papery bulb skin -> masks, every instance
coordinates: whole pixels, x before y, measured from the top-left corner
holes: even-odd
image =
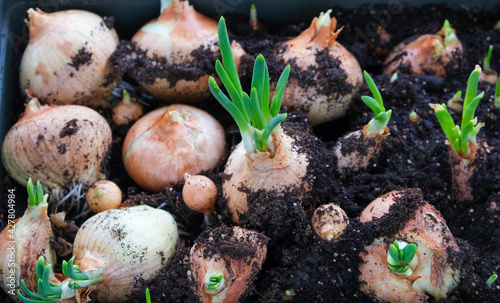
[[[332,149],[337,157],[337,170],[342,174],[346,172],[347,170],[356,171],[367,168],[379,155],[384,138],[390,134],[389,130],[386,126],[383,134],[375,133],[367,136],[365,131],[368,125],[363,128],[365,129],[352,132],[340,138]]]
[[[345,232],[349,222],[347,215],[343,209],[337,205],[333,204],[323,204],[315,210],[311,219],[311,225],[316,234],[323,240],[327,242],[335,242],[342,238]]]
[[[142,54],[144,50],[146,58],[151,59],[144,64],[149,65],[143,72],[131,70],[130,74],[134,78],[154,96],[169,103],[193,103],[205,100],[211,95],[208,85],[208,81],[210,74],[194,69],[193,64],[198,60],[205,60],[213,54],[209,64],[211,72],[215,73],[213,67],[219,51],[218,42],[218,23],[214,20],[207,17],[195,11],[188,1],[173,1],[170,7],[165,8],[157,19],[151,21],[145,25],[133,36],[132,41]],[[240,64],[240,57],[245,53],[242,46],[233,41],[232,48],[237,68]],[[195,55],[195,51],[201,53]],[[149,75],[139,75],[144,73]]]
[[[64,192],[67,185],[72,184],[83,184],[86,188],[96,181],[105,178],[104,170],[111,148],[112,134],[108,123],[99,113],[89,107],[77,105],[40,105],[37,99],[32,99],[26,106],[26,110],[16,124],[11,127],[4,140],[2,148],[2,159],[4,166],[11,177],[21,184],[26,184],[29,177],[40,181],[45,188],[52,192],[50,198],[60,198],[60,194]]]
[[[448,70],[458,67],[463,54],[462,43],[458,40],[446,46],[444,36],[441,31],[434,35],[428,34],[417,37],[411,37],[396,46],[387,57],[384,63],[384,74],[391,76],[395,71],[402,74],[421,75],[427,75],[439,77],[445,77]]]
[[[361,274],[359,278],[362,283],[361,290],[375,299],[386,302],[427,302],[429,295],[438,300],[447,297],[458,284],[460,279],[460,265],[453,262],[453,256],[459,252],[459,248],[455,239],[448,228],[444,219],[434,207],[424,201],[421,196],[412,196],[410,189],[400,191],[394,191],[375,200],[367,206],[360,217],[361,222],[366,223],[378,218],[382,218],[388,214],[392,205],[402,203],[409,203],[405,199],[412,199],[416,197],[423,200],[414,212],[414,216],[407,221],[402,229],[389,238],[377,238],[360,253],[363,263],[359,268]],[[387,261],[387,252],[389,246],[395,239],[417,244],[416,261],[409,265],[413,271],[410,276],[397,274],[388,268]]]
[[[114,124],[118,126],[131,124],[139,119],[143,114],[143,106],[133,98],[128,101],[122,100],[115,105],[112,109],[112,120]]]
[[[47,14],[39,9],[28,9],[29,24],[30,40],[23,54],[20,69],[20,85],[24,94],[27,90],[29,95],[40,99],[42,103],[55,104],[75,104],[93,107],[105,107],[109,106],[108,98],[120,78],[111,67],[109,59],[117,47],[119,41],[116,31],[101,17],[91,12],[80,10],[66,10]]]
[[[276,147],[275,157],[271,157],[269,152],[260,152],[249,154],[246,153],[243,142],[236,146],[229,157],[224,172],[230,177],[224,180],[222,185],[223,195],[227,202],[226,208],[230,211],[232,222],[239,223],[239,214],[245,214],[248,210],[248,204],[247,197],[249,192],[255,192],[262,189],[269,191],[276,191],[276,194],[282,196],[287,193],[290,188],[297,188],[304,186],[305,192],[310,191],[312,187],[312,183],[304,182],[309,162],[307,154],[301,153],[294,144],[294,139],[280,130],[278,135],[273,134],[272,136],[279,136],[280,140],[273,140],[278,143]]]
[[[126,302],[131,294],[137,291],[143,291],[148,283],[158,276],[163,269],[168,266],[175,251],[178,238],[177,224],[171,214],[163,210],[154,208],[144,205],[109,210],[100,213],[87,220],[81,227],[76,235],[73,250],[75,257],[75,264],[80,266],[82,271],[91,272],[103,267],[102,281],[86,289],[80,289],[82,293],[89,292],[92,299],[101,302]]]
[[[206,232],[199,237],[191,249],[189,257],[191,272],[190,279],[194,285],[193,288],[200,301],[204,303],[226,303],[239,302],[253,288],[252,284],[266,259],[268,238],[263,235],[251,230],[236,226],[231,228],[226,226],[222,226]],[[205,286],[205,279],[206,275],[215,272],[224,273],[224,287],[216,293],[207,293]]]
[[[184,174],[188,173],[193,175],[211,172],[225,157],[225,135],[222,126],[208,113],[192,106],[175,104],[170,106],[159,108],[142,117],[131,127],[125,139],[122,152],[122,159],[128,174],[143,189],[154,192],[164,192],[169,187],[180,185],[184,180]]]
[[[317,23],[319,18],[315,17],[310,26],[298,36],[284,43],[285,50],[277,56],[284,59],[285,63],[293,62],[302,72],[313,66],[320,69],[321,62],[317,62],[317,55],[326,51],[328,56],[337,61],[335,80],[339,83],[337,90],[329,91],[324,91],[321,84],[307,86],[294,76],[293,67],[283,98],[282,104],[292,110],[300,109],[307,113],[310,124],[315,125],[342,117],[350,106],[353,96],[363,82],[363,75],[359,64],[354,56],[336,40],[341,30],[336,30],[337,20],[331,17],[330,26],[322,26]],[[319,74],[315,77],[325,77],[326,75]]]
[[[21,280],[23,279],[28,289],[37,291],[38,287],[38,281],[36,277],[36,265],[39,257],[42,256],[49,262],[53,264],[56,262],[56,252],[51,248],[51,243],[54,239],[51,222],[47,214],[47,203],[27,208],[23,216],[6,226],[4,230],[0,233],[0,284],[9,297],[16,302],[21,302],[16,295],[17,290],[20,289]]]

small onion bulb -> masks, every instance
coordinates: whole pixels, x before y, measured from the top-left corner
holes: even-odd
[[[210,114],[192,106],[175,104],[171,106],[159,108],[147,114],[138,120],[131,128],[127,134],[123,145],[122,156],[124,165],[130,177],[143,189],[154,192],[163,192],[168,187],[179,185],[183,182],[185,173],[194,174],[206,173],[212,171],[223,159],[225,155],[225,136],[223,128]]]
[[[329,56],[339,62],[336,76],[341,83],[337,90],[323,92],[321,84],[305,87],[293,73],[290,76],[286,91],[283,97],[283,105],[292,110],[300,109],[307,113],[310,124],[315,125],[336,119],[344,115],[351,104],[353,96],[363,82],[363,75],[359,64],[354,56],[336,40],[342,29],[336,30],[337,23],[336,18],[330,18],[331,9],[312,20],[309,28],[304,31],[298,36],[286,42],[284,51],[277,56],[284,59],[285,63],[293,62],[304,72],[310,67],[320,68],[320,64],[316,59],[318,52],[327,51]],[[316,77],[326,77],[326,72],[313,76]]]
[[[122,193],[120,189],[114,182],[107,180],[99,180],[92,185],[88,190],[86,196],[86,200],[88,205],[91,210],[97,213],[111,209],[117,208],[120,206],[122,199]]]
[[[39,9],[28,9],[29,25],[30,39],[22,58],[20,69],[20,85],[23,92],[27,91],[33,96],[39,98],[43,103],[58,104],[76,104],[97,107],[105,107],[109,105],[108,98],[120,78],[111,67],[109,59],[117,47],[119,40],[115,30],[101,17],[91,12],[80,10],[68,10],[51,13],[45,13]]]
[[[344,210],[337,205],[333,204],[326,204],[317,208],[314,213],[311,219],[311,224],[316,234],[323,240],[329,242],[334,242],[339,240],[344,234],[348,225],[349,221],[347,216]]]
[[[37,99],[32,99],[26,105],[26,109],[16,124],[11,127],[4,140],[2,148],[2,161],[9,175],[21,184],[25,184],[29,177],[40,181],[45,188],[51,190],[55,198],[59,198],[69,184],[83,184],[86,188],[96,181],[105,178],[104,169],[111,149],[112,137],[110,126],[104,118],[96,111],[88,107],[77,105],[40,105]]]
[[[132,41],[139,49],[139,53],[145,52],[145,56],[152,61],[146,61],[149,71],[140,72],[150,78],[146,79],[139,74],[137,69],[130,70],[131,76],[137,80],[152,94],[156,97],[170,103],[191,103],[203,101],[211,95],[208,85],[209,74],[201,70],[206,68],[194,67],[198,59],[192,53],[200,48],[204,52],[209,51],[213,53],[213,58],[209,58],[213,62],[207,65],[213,67],[218,49],[218,23],[214,20],[207,17],[195,11],[188,1],[182,1],[174,0],[169,7],[162,7],[161,15],[156,19],[151,21],[145,25],[133,36]],[[240,58],[244,53],[243,49],[238,43],[233,43],[232,48],[235,55],[237,68],[240,63]],[[178,66],[178,71],[168,72],[174,66]],[[181,75],[173,76],[177,72],[181,72]]]
[[[190,209],[203,213],[206,216],[208,216],[214,211],[217,194],[217,190],[216,186],[213,181],[209,178],[205,176],[201,175],[191,175],[186,172],[184,176],[185,182],[182,191],[182,196],[185,203]]]
[[[101,275],[102,281],[89,287],[90,297],[100,302],[125,302],[134,291],[142,291],[147,283],[151,282],[169,263],[175,251],[178,238],[177,224],[171,214],[163,210],[142,205],[105,211],[88,219],[81,227],[75,237],[73,252],[75,256],[75,264],[80,266],[81,272],[91,274],[102,271]],[[85,294],[85,289],[78,289]]]

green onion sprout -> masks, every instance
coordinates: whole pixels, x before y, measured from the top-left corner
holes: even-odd
[[[149,288],[146,288],[145,295],[146,299],[146,303],[151,303],[150,293]]]
[[[407,276],[412,276],[413,271],[410,265],[416,254],[418,246],[412,243],[410,245],[403,241],[395,240],[393,244],[390,244],[387,254],[387,258],[388,268],[392,270],[395,274],[401,274]]]
[[[27,183],[28,201],[28,206],[32,208],[37,207],[43,205],[47,203],[48,195],[49,194],[44,194],[42,186],[39,180],[37,182],[36,189],[33,183],[31,178],[30,177]]]
[[[444,22],[443,28],[445,36],[444,39],[444,43],[445,47],[454,42],[458,41],[458,39],[455,33],[451,27],[449,22],[450,21],[446,20]]]
[[[486,72],[490,69],[490,65],[492,53],[493,47],[494,46],[490,45],[488,50],[487,55],[484,60],[483,63],[483,71]]]
[[[394,72],[391,77],[390,79],[390,83],[394,83],[398,78],[398,73],[396,72]]]
[[[372,110],[374,114],[374,118],[369,121],[368,125],[369,125],[366,131],[366,137],[376,133],[383,134],[392,114],[392,110],[385,111],[383,102],[382,97],[378,88],[369,74],[364,70],[364,76],[367,83],[372,93],[373,97],[367,96],[362,96],[361,98],[364,103]]]
[[[222,290],[224,288],[225,284],[224,274],[219,272],[210,272],[205,275],[205,292],[209,294],[216,294]]]
[[[496,281],[497,277],[498,277],[496,273],[495,273],[491,275],[486,282],[486,284],[489,286],[487,287],[491,287],[492,284]]]
[[[477,92],[479,77],[481,69],[477,64],[474,70],[469,77],[467,88],[463,104],[462,121],[461,126],[455,125],[452,117],[449,113],[445,104],[440,105],[436,104],[429,104],[435,111],[436,115],[440,125],[450,143],[452,150],[459,155],[470,155],[469,143],[477,144],[476,137],[481,127],[483,127],[485,123],[478,123],[475,117],[475,112],[479,102],[484,97],[484,92],[478,95]]]
[[[256,6],[255,4],[251,4],[250,13],[250,20],[254,20],[257,21],[257,11]]]
[[[272,158],[275,154],[275,146],[271,135],[273,131],[277,131],[280,125],[287,117],[286,113],[280,115],[279,112],[284,92],[290,71],[290,64],[285,68],[278,81],[275,95],[270,103],[269,73],[266,61],[262,55],[258,55],[255,61],[252,79],[250,95],[243,91],[231,49],[224,18],[221,16],[218,29],[220,49],[223,63],[217,60],[215,65],[216,71],[229,95],[229,99],[224,92],[222,92],[214,78],[210,77],[209,82],[209,86],[212,93],[219,102],[231,115],[234,119],[240,131],[247,154],[270,151]]]

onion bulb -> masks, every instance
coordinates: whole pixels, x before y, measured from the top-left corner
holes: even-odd
[[[387,57],[384,63],[384,74],[391,76],[395,71],[402,74],[425,75],[429,75],[439,77],[445,77],[447,71],[458,66],[463,55],[462,45],[455,33],[454,29],[451,28],[448,20],[445,20],[443,28],[435,34],[427,34],[416,37],[409,38],[397,45]]]
[[[86,196],[86,201],[90,209],[96,213],[111,209],[117,208],[120,206],[122,199],[122,193],[120,189],[114,182],[107,180],[99,180],[92,185],[88,190]]]
[[[4,166],[11,177],[21,184],[26,183],[29,177],[40,181],[45,188],[52,191],[53,198],[60,198],[68,185],[83,184],[86,188],[96,181],[105,178],[104,170],[110,151],[112,140],[111,130],[106,120],[99,113],[88,107],[77,105],[41,105],[35,97],[26,104],[26,109],[16,124],[11,127],[4,140],[2,148],[2,159]]]
[[[131,97],[125,89],[123,92],[123,96],[122,100],[115,105],[112,109],[112,119],[115,125],[119,126],[122,125],[128,125],[134,122],[140,118],[143,114],[143,106],[137,102],[135,98]]]
[[[315,125],[336,119],[344,115],[349,107],[355,93],[363,81],[361,69],[355,57],[336,40],[342,29],[336,30],[337,22],[335,18],[330,18],[331,9],[325,13],[321,13],[319,17],[315,17],[308,28],[298,36],[286,42],[284,51],[278,55],[288,64],[294,62],[301,72],[309,72],[308,69],[314,68],[315,78],[327,77],[328,81],[337,84],[337,89],[325,91],[321,82],[309,86],[297,77],[296,73],[291,73],[288,87],[283,97],[283,104],[291,110],[300,109],[307,113],[310,124]],[[316,74],[325,63],[316,61],[318,53],[327,51],[332,60],[336,62],[335,72],[324,72]]]
[[[444,298],[459,284],[460,270],[455,264],[451,264],[451,257],[460,251],[456,241],[448,228],[444,219],[439,212],[430,204],[423,202],[415,211],[414,216],[407,221],[402,229],[389,238],[376,238],[372,244],[365,247],[360,256],[364,262],[359,268],[360,272],[361,290],[380,301],[389,302],[426,302],[429,294],[437,300]],[[389,245],[396,240],[403,240],[417,245],[416,261],[409,265],[412,270],[410,275],[397,274],[388,268],[387,256]],[[407,203],[406,199],[412,199],[416,197],[409,195],[410,190],[392,192],[371,202],[362,213],[363,219],[359,218],[363,223],[387,215],[390,207],[395,204]]]
[[[116,32],[109,23],[101,17],[91,12],[80,10],[68,10],[51,13],[45,13],[39,9],[28,9],[29,19],[28,23],[30,39],[22,58],[20,69],[20,85],[23,92],[27,91],[33,96],[39,98],[43,103],[58,104],[76,104],[97,107],[104,107],[109,106],[108,98],[120,78],[111,67],[109,59],[117,47],[119,40]]]
[[[131,128],[127,134],[123,145],[122,156],[123,162],[130,177],[143,189],[154,192],[163,192],[168,187],[175,186],[183,183],[185,173],[194,174],[206,173],[212,171],[223,159],[225,155],[225,135],[222,126],[207,112],[191,106],[174,104],[170,106],[156,109],[139,119]]]
[[[226,226],[222,226],[204,233],[196,240],[190,251],[190,263],[191,273],[190,278],[194,283],[194,292],[202,303],[223,303],[240,302],[250,291],[257,274],[261,268],[266,256],[268,238],[263,235],[253,231],[239,227],[230,228]]]
[[[217,196],[217,190],[216,186],[212,180],[205,176],[201,175],[192,175],[185,173],[184,177],[185,181],[182,191],[182,196],[185,203],[190,209],[203,213],[205,216],[209,216],[214,210]]]
[[[316,234],[323,240],[329,242],[334,242],[339,240],[344,234],[346,230],[347,226],[349,222],[348,218],[344,210],[337,205],[333,204],[324,204],[316,209],[311,219],[311,224]]]
[[[54,239],[51,222],[47,214],[48,203],[47,202],[48,195],[43,195],[43,189],[38,181],[36,190],[30,178],[28,182],[28,206],[23,216],[14,220],[15,213],[9,210],[14,210],[14,200],[15,194],[10,191],[8,195],[9,201],[7,206],[9,209],[7,217],[9,223],[0,234],[0,284],[9,297],[18,302],[16,294],[23,279],[26,286],[31,289],[37,289],[38,281],[35,274],[35,270],[38,258],[42,256],[51,262],[55,262],[56,258],[55,251],[51,248],[51,243]]]
[[[308,182],[304,181],[307,174],[307,170],[309,162],[307,154],[298,150],[294,138],[283,132],[280,127],[278,134],[272,133],[273,141],[275,144],[275,153],[273,157],[270,152],[261,152],[249,154],[245,152],[244,141],[236,146],[229,157],[224,172],[230,177],[223,181],[222,187],[223,191],[223,195],[227,202],[226,208],[230,211],[232,222],[239,223],[239,214],[244,214],[249,210],[247,198],[249,193],[256,192],[260,190],[264,190],[268,192],[272,191],[279,196],[283,196],[292,189],[296,189],[302,187],[307,192],[312,189],[312,182]]]
[[[209,74],[206,72],[215,73],[213,67],[218,49],[218,41],[217,22],[195,11],[188,1],[168,0],[162,0],[161,15],[156,19],[151,21],[145,25],[133,36],[132,41],[136,46],[139,59],[144,59],[139,68],[130,68],[130,74],[135,79],[151,93],[156,97],[170,103],[191,103],[203,101],[211,95],[208,85]],[[236,43],[232,43],[233,51],[237,56],[237,66],[239,66],[240,58],[244,53],[243,47]],[[207,55],[210,63],[206,64]],[[202,57],[194,52],[200,52]]]

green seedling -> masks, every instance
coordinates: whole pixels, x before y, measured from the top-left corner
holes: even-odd
[[[456,125],[445,104],[440,105],[436,104],[429,104],[435,111],[436,115],[440,125],[444,132],[448,140],[453,151],[463,158],[467,158],[470,154],[469,143],[476,145],[476,137],[481,127],[483,127],[485,123],[478,123],[477,118],[475,118],[475,112],[479,102],[484,97],[484,92],[478,95],[477,96],[478,81],[481,69],[477,64],[474,70],[469,77],[467,88],[463,104],[462,120],[461,125],[462,126]]]
[[[495,273],[491,275],[486,282],[486,284],[489,286],[487,287],[491,287],[492,284],[496,281],[497,277],[498,277],[496,273]]]
[[[270,89],[268,68],[265,60],[262,55],[258,55],[255,61],[251,85],[250,95],[243,91],[231,49],[224,18],[221,16],[218,29],[220,50],[222,55],[222,64],[218,59],[215,65],[216,71],[229,95],[229,99],[224,92],[222,92],[214,78],[210,77],[209,82],[209,86],[212,93],[219,102],[231,115],[234,119],[240,131],[246,152],[250,154],[258,152],[270,152],[271,156],[275,156],[275,147],[271,135],[273,131],[277,131],[281,123],[286,119],[287,115],[279,113],[284,92],[290,71],[290,64],[285,68],[278,81],[275,94],[270,103]]]
[[[61,300],[74,297],[76,293],[75,290],[83,287],[87,287],[99,283],[102,279],[101,275],[102,269],[90,273],[82,272],[79,266],[73,264],[74,260],[74,257],[67,262],[63,260],[62,267],[63,276],[64,275],[69,278],[63,282],[59,282],[55,277],[51,264],[47,264],[43,256],[42,256],[37,260],[36,271],[36,277],[38,281],[38,289],[39,293],[31,292],[26,286],[24,280],[21,281],[21,288],[22,292],[18,290],[17,295],[20,300],[25,303],[48,302],[58,302]]]
[[[497,81],[495,88],[494,99],[494,104],[495,108],[500,108],[500,77]]]
[[[205,292],[211,294],[216,294],[222,290],[224,288],[225,284],[224,274],[220,272],[210,272],[205,275],[205,283],[204,281],[205,288]]]
[[[398,73],[396,72],[394,72],[391,77],[390,79],[390,83],[394,83],[398,78]]]
[[[151,303],[150,293],[149,288],[146,288],[145,295],[146,299],[146,303]]]
[[[483,63],[483,71],[486,72],[490,70],[490,65],[492,53],[493,47],[494,46],[490,45],[488,50],[487,55],[484,60]]]
[[[392,114],[392,110],[386,111],[383,102],[382,97],[378,88],[369,74],[364,70],[364,76],[369,88],[372,93],[373,97],[367,96],[362,96],[361,98],[364,103],[372,110],[374,114],[374,118],[371,119],[368,124],[365,135],[369,136],[372,134],[383,134]]]
[[[448,20],[445,20],[444,23],[443,28],[445,36],[444,37],[444,45],[445,47],[454,42],[458,41],[458,38],[452,28]]]
[[[409,265],[412,261],[416,254],[417,250],[417,245],[413,244],[407,244],[406,242],[402,241],[395,240],[393,244],[390,244],[387,254],[387,258],[388,268],[392,270],[394,273],[403,275],[408,276],[412,276],[413,270]]]

